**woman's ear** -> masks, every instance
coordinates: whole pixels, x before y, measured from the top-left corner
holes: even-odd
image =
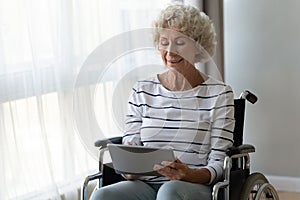
[[[197,63],[201,62],[201,54],[200,53],[196,53],[195,56],[195,63]]]
[[[210,58],[210,56],[206,50],[204,48],[200,47],[201,48],[197,48],[195,56],[195,63],[199,63],[197,62],[203,63],[207,62]]]

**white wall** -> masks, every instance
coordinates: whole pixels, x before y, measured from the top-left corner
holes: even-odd
[[[244,89],[249,89],[258,95],[260,101],[255,105],[247,105],[246,121],[245,128],[245,142],[255,144],[257,152],[252,155],[252,170],[262,172],[269,175],[276,176],[292,177],[300,179],[300,62],[300,0],[225,0],[225,24],[225,81],[232,86],[237,97]]]

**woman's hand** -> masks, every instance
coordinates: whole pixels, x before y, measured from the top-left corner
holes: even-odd
[[[209,182],[211,176],[209,170],[205,168],[194,169],[190,168],[185,164],[181,162],[177,157],[174,162],[164,161],[159,165],[160,164],[158,164],[154,166],[154,170],[158,172],[160,174],[166,177],[170,180],[180,180],[195,183],[199,183],[204,184]]]
[[[171,180],[185,180],[191,169],[185,164],[181,162],[177,157],[176,160],[174,162],[164,161],[160,164],[162,165],[155,165],[154,168],[158,173],[166,177]]]

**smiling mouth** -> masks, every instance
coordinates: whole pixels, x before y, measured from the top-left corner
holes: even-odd
[[[170,60],[167,61],[167,62],[172,64],[176,64],[181,62],[183,59],[183,58],[180,59],[176,61]]]

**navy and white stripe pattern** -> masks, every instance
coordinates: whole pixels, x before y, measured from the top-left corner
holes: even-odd
[[[206,167],[211,172],[211,179],[210,183],[217,181],[223,176],[223,163],[225,156],[225,149],[233,145],[234,113],[234,108],[233,93],[231,88],[223,83],[210,77],[202,84],[192,89],[185,91],[169,91],[161,85],[157,77],[154,77],[143,81],[139,81],[133,88],[128,104],[128,114],[126,118],[125,132],[123,138],[123,143],[134,142],[139,145],[149,146],[151,147],[172,148],[178,158],[192,168]],[[142,177],[146,182],[162,182],[167,181],[164,177]]]

